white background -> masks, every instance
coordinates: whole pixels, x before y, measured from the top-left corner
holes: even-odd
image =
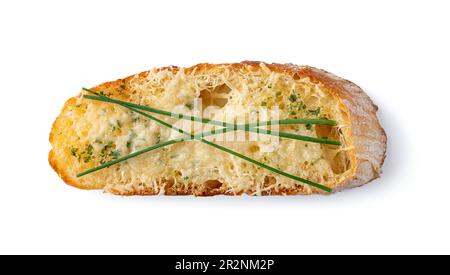
[[[450,202],[448,112],[450,108],[450,71],[449,1],[129,1],[0,1],[1,152],[0,161],[0,253],[205,253],[225,254],[232,253],[306,254],[314,253],[450,253]],[[235,62],[248,59],[285,63],[306,64],[326,69],[362,86],[380,107],[379,116],[389,138],[388,154],[382,178],[364,187],[329,196],[291,197],[220,197],[206,198],[184,197],[117,197],[97,191],[82,191],[65,185],[48,165],[47,156],[49,150],[48,133],[65,100],[77,94],[82,86],[91,86],[159,66],[172,65],[188,66],[201,62]]]

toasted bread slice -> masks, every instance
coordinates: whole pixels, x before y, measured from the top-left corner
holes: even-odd
[[[337,121],[337,126],[311,125],[279,125],[280,131],[321,138],[336,139],[342,142],[341,147],[281,138],[274,146],[273,140],[248,140],[239,142],[217,137],[214,142],[283,171],[331,188],[335,191],[363,185],[379,177],[386,152],[386,135],[376,116],[377,108],[366,94],[356,85],[324,71],[310,67],[254,62],[244,62],[232,64],[199,64],[189,68],[168,67],[155,69],[91,88],[109,97],[165,110],[194,114],[199,106],[191,106],[196,99],[202,98],[202,108],[217,111],[224,110],[237,116],[245,110],[262,107],[279,108],[279,119],[296,118],[323,118]],[[67,184],[84,189],[103,189],[108,192],[123,195],[232,195],[246,194],[255,195],[281,195],[327,193],[319,189],[261,168],[227,153],[208,146],[198,141],[187,141],[162,148],[79,178],[77,174],[118,157],[173,138],[173,132],[121,106],[86,99],[81,96],[84,92],[79,96],[69,99],[64,106],[50,133],[51,150],[49,156],[49,163]],[[165,118],[172,123],[177,121]]]

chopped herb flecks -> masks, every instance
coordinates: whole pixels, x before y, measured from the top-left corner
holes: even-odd
[[[71,148],[71,154],[74,158],[75,156],[80,163],[82,161],[86,163],[90,161],[92,158],[93,153],[94,149],[92,145],[90,144],[89,144],[85,147],[84,151],[80,152],[79,148]]]
[[[113,159],[118,159],[120,156],[121,155],[119,150],[114,150],[116,151],[112,151],[110,155]]]
[[[301,101],[298,102],[297,110],[300,111],[306,109],[306,105]]]
[[[158,144],[161,142],[161,134],[159,133],[156,134],[156,139],[155,143]]]
[[[311,115],[318,116],[320,114],[321,108],[321,107],[316,108],[318,109],[313,110],[309,110],[309,112]]]
[[[294,102],[296,102],[298,98],[296,94],[291,94],[289,97],[289,101]]]
[[[113,150],[115,146],[114,146],[113,142],[108,142],[102,149],[99,156],[100,158],[100,163],[103,164],[109,161],[114,160],[119,158],[120,156],[121,155],[119,150]]]

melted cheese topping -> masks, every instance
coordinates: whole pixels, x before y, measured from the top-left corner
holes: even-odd
[[[344,145],[339,147],[288,139],[248,141],[244,142],[215,140],[216,143],[291,174],[319,183],[332,186],[343,178],[349,170],[348,148],[342,134],[348,126],[344,124],[346,114],[339,109],[338,100],[328,93],[319,85],[312,83],[309,78],[295,79],[288,75],[272,72],[262,64],[262,70],[252,72],[232,70],[225,66],[217,68],[214,72],[192,72],[187,74],[183,71],[157,70],[150,71],[146,77],[136,76],[122,86],[106,88],[103,92],[112,97],[169,111],[200,116],[194,100],[202,98],[203,110],[210,110],[208,118],[222,120],[221,111],[227,114],[227,121],[232,122],[238,117],[263,107],[280,109],[279,119],[294,118],[326,118],[338,121],[338,127],[299,125],[280,126],[280,131],[321,138],[340,139]],[[115,192],[137,191],[151,188],[156,193],[163,194],[168,187],[184,190],[190,189],[201,190],[209,182],[215,181],[219,190],[233,194],[250,191],[255,194],[269,193],[273,190],[301,188],[307,193],[311,193],[311,187],[263,169],[236,157],[196,141],[188,141],[153,151],[111,167],[86,176],[82,179]],[[123,156],[182,135],[117,105],[91,101],[80,97],[67,114],[66,143],[62,147],[75,174],[115,158]],[[202,124],[157,116],[181,128],[201,130]]]

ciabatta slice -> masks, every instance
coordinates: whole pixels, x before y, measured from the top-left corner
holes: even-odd
[[[269,109],[279,108],[279,119],[298,118],[321,118],[337,121],[337,126],[309,125],[281,125],[278,131],[342,141],[342,146],[320,144],[281,138],[276,143],[272,140],[245,141],[215,140],[216,143],[286,172],[329,187],[336,191],[365,184],[379,176],[386,152],[386,135],[376,116],[377,108],[369,97],[355,84],[324,71],[310,67],[256,62],[243,62],[231,64],[199,64],[189,68],[168,67],[155,69],[111,82],[101,84],[91,89],[109,97],[165,110],[193,114],[198,111],[197,100],[202,99],[202,110],[212,110],[210,117],[221,111],[239,116],[248,111],[253,112],[263,107]],[[189,141],[165,147],[88,175],[78,178],[76,174],[111,160],[173,138],[173,132],[118,105],[89,100],[81,96],[87,92],[82,92],[80,96],[69,99],[64,106],[50,133],[52,148],[49,157],[50,164],[66,183],[82,189],[103,189],[108,192],[123,195],[214,195],[218,194],[231,195],[248,194],[252,195],[309,194],[326,192],[261,168],[236,157],[196,141]],[[168,122],[183,126],[185,122],[164,118]]]

